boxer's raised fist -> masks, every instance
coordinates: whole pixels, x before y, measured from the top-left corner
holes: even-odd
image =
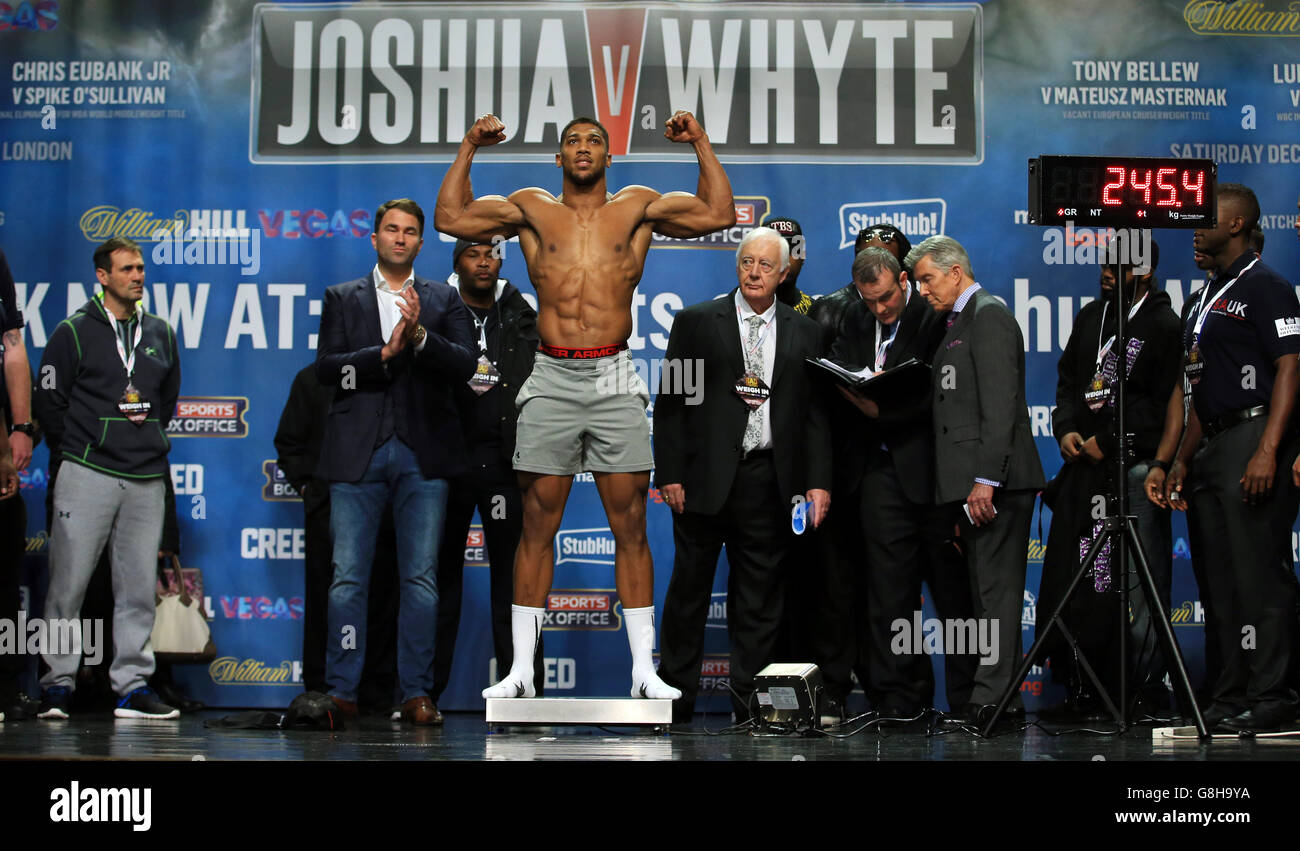
[[[693,143],[705,135],[702,127],[690,112],[679,110],[672,115],[665,123],[665,137],[670,141],[680,143]]]
[[[505,126],[496,116],[488,114],[479,118],[469,130],[465,139],[477,147],[488,146],[504,141],[506,137]]]

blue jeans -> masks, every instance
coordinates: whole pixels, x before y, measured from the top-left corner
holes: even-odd
[[[436,580],[437,554],[441,543],[449,484],[445,479],[424,479],[413,451],[395,437],[376,448],[362,478],[354,483],[333,482],[330,487],[333,578],[329,593],[326,680],[331,695],[355,703],[364,664],[368,591],[380,519],[391,496],[396,532],[400,598],[397,635],[397,673],[402,702],[431,692],[438,600]]]

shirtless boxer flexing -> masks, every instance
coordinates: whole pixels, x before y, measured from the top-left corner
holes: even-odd
[[[533,657],[553,576],[553,541],[561,522],[574,473],[591,470],[615,541],[615,580],[626,619],[633,660],[631,693],[634,697],[677,699],[681,693],[660,681],[653,666],[653,564],[646,536],[645,506],[652,460],[645,409],[650,394],[633,369],[626,342],[632,331],[632,300],[654,232],[678,238],[701,236],[736,223],[731,186],[701,126],[690,113],[679,111],[666,122],[665,137],[694,147],[700,168],[696,193],[656,191],[636,184],[608,194],[605,172],[611,161],[606,130],[595,120],[577,117],[562,130],[556,164],[564,174],[560,197],[533,186],[509,195],[474,198],[468,173],[476,150],[505,140],[506,126],[492,114],[481,117],[468,132],[439,189],[434,225],[441,232],[482,243],[518,236],[531,280],[537,292],[540,345],[534,371],[516,398],[520,413],[514,464],[523,494],[523,530],[514,565],[513,664],[505,679],[482,692],[485,698],[533,697]]]

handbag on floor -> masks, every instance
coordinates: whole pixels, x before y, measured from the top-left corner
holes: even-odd
[[[197,568],[182,569],[178,557],[172,555],[171,565],[176,585],[174,592],[162,581],[160,590],[156,592],[156,613],[151,638],[155,659],[159,661],[178,663],[207,663],[216,658],[216,649],[202,609],[203,599],[201,590],[191,593],[191,587],[202,588],[201,574]],[[187,585],[185,573],[195,574],[193,581]]]

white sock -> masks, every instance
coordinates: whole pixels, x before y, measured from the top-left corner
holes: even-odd
[[[540,639],[545,609],[512,605],[512,639],[514,656],[511,668],[507,675],[495,685],[483,690],[482,695],[485,699],[498,698],[534,697],[536,693],[534,685],[534,660],[536,648]]]
[[[653,654],[655,634],[653,606],[632,609],[623,608],[633,662],[631,696],[653,699],[678,699],[682,696],[679,690],[668,685],[659,678],[653,664]]]

